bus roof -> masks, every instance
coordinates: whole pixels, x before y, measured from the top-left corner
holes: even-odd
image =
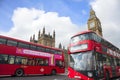
[[[31,45],[38,46],[51,49],[62,51],[61,49],[52,47],[46,46],[45,46],[41,44],[34,43],[22,40],[13,38],[11,37],[0,35],[0,38],[8,39],[9,40],[13,40],[19,42],[25,43]]]
[[[88,30],[86,31],[79,32],[71,37],[72,38],[78,35],[82,34],[91,33],[91,32],[96,33],[90,30]]]
[[[119,51],[120,53],[120,49],[118,48],[108,41],[104,39],[104,38],[98,35],[101,39],[102,38],[102,41],[103,39],[106,43],[106,45],[115,50]],[[76,34],[71,37],[72,38],[79,35],[89,33],[95,33],[97,36],[96,32],[89,30],[85,31],[83,31]]]

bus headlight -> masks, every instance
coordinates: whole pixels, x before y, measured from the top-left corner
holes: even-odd
[[[89,72],[88,71],[88,76],[91,77],[93,77],[93,73]]]
[[[79,50],[87,49],[88,47],[88,45],[86,44],[82,44],[80,45],[74,46],[70,48],[70,51],[73,52]]]

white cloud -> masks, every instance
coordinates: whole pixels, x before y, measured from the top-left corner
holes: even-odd
[[[34,8],[28,9],[30,8],[18,8],[16,9],[15,9],[13,14],[12,19],[14,25],[13,26],[9,31],[10,32],[4,32],[0,33],[1,34],[7,35],[13,37],[24,40],[29,41],[30,36],[31,36],[38,33],[39,29],[43,29],[44,25],[46,28],[46,33],[49,33],[50,31],[51,35],[54,29],[56,32],[56,46],[57,44],[57,47],[60,42],[66,46],[69,42],[70,38],[72,35],[73,34],[83,30],[86,30],[85,27],[79,27],[71,22],[71,21],[70,17],[64,17],[63,15],[61,18],[57,12],[46,12],[42,10],[39,10]],[[119,27],[120,19],[120,12],[119,7],[120,9],[120,0],[93,0],[93,2],[91,4],[102,24],[104,38],[106,39],[120,48],[120,36],[119,38],[120,31]],[[82,12],[86,14],[87,13],[83,10]],[[81,1],[83,0],[79,0],[77,1]]]
[[[81,28],[76,25],[72,23],[70,17],[60,17],[58,13],[56,12],[46,12],[42,10],[39,10],[34,8],[30,9],[26,8],[19,8],[15,9],[13,14],[12,19],[14,25],[13,26],[9,31],[10,32],[3,32],[2,34],[6,35],[20,39],[24,40],[29,41],[31,35],[35,34],[37,35],[39,30],[44,28],[43,27],[45,26],[47,35],[50,31],[51,35],[55,29],[56,32],[56,48],[60,42],[64,45],[67,46],[69,42],[70,38],[73,35],[71,34],[77,33],[77,32],[82,30],[82,28]]]
[[[90,4],[92,5],[92,6],[96,13],[96,14],[100,20],[102,24],[103,34],[105,39],[109,41],[115,45],[120,48],[120,9],[119,11],[120,5],[120,0],[96,0]]]

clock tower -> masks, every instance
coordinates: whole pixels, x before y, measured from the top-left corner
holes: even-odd
[[[90,15],[87,23],[88,27],[88,30],[91,30],[97,33],[98,35],[103,36],[102,33],[101,23],[99,19],[97,17],[94,10],[91,8],[90,13]]]

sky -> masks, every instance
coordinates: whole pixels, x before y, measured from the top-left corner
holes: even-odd
[[[102,25],[103,33],[104,38],[115,45],[120,48],[120,36],[119,38],[120,31],[119,27],[120,19],[120,9],[119,11],[120,5],[120,0],[0,0],[0,35],[4,35],[27,41],[29,41],[31,36],[34,34],[36,35],[36,40],[39,29],[42,32],[44,26],[46,30],[46,34],[48,34],[50,32],[52,36],[54,29],[56,33],[56,47],[57,47],[59,43],[60,43],[66,47],[69,44],[70,38],[72,35],[77,33],[81,31],[87,30],[87,21],[89,17],[90,6],[91,7],[92,7],[96,13],[97,16],[100,20]]]

